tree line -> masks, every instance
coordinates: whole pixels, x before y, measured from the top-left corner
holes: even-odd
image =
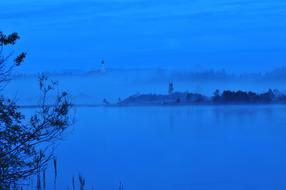
[[[140,94],[134,95],[120,101],[117,105],[177,105],[200,104],[216,104],[214,105],[221,104],[282,104],[286,103],[286,95],[277,90],[269,90],[262,93],[258,93],[251,91],[243,91],[239,90],[237,91],[225,90],[221,92],[219,90],[215,90],[214,94],[212,96],[208,96],[198,93],[182,92],[178,92],[170,93],[165,95],[159,94]]]

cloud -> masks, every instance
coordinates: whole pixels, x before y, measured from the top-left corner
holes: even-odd
[[[245,19],[251,20],[260,16],[279,16],[281,17],[286,15],[286,2],[278,0],[267,1],[248,0],[220,0],[216,1],[210,0],[195,0],[191,1],[183,0],[179,1],[167,0],[164,1],[160,0],[155,1],[147,0],[99,0],[89,1],[85,0],[69,1],[64,0],[60,1],[43,1],[40,3],[31,0],[27,0],[26,4],[22,4],[11,6],[6,5],[0,8],[0,19],[23,19],[58,18],[74,18],[75,16],[79,19],[88,18],[92,19],[97,17],[102,19],[121,20],[125,19],[141,21],[175,19],[207,19],[211,20],[220,19]]]
[[[46,52],[50,52],[54,59],[70,59],[70,55],[84,57],[88,63],[94,54],[111,58],[118,53],[118,61],[123,52],[129,58],[131,66],[133,59],[140,59],[149,55],[143,52],[154,52],[152,55],[157,62],[169,62],[168,57],[169,53],[175,52],[173,58],[180,57],[182,61],[194,58],[197,52],[201,52],[201,54],[214,52],[212,57],[228,55],[231,51],[233,54],[243,52],[259,59],[258,51],[264,53],[285,51],[285,41],[286,23],[284,19],[286,15],[286,1],[276,0],[76,0],[72,1],[62,0],[14,0],[0,6],[0,22],[2,28],[8,28],[13,31],[18,31],[23,34],[23,38],[29,42],[30,51],[40,58]],[[61,42],[55,48],[54,41]],[[228,56],[231,61],[234,56]],[[132,56],[136,52],[139,56]],[[269,59],[274,58],[270,54]],[[86,51],[90,54],[85,55]],[[200,57],[196,60],[200,61]]]

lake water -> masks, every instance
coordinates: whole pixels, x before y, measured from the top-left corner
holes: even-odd
[[[71,189],[72,176],[75,176],[77,186],[79,173],[86,178],[86,189],[109,190],[118,190],[121,182],[124,190],[227,190],[286,189],[286,106],[196,106],[194,107],[109,107],[77,108],[76,112],[77,124],[67,132],[57,151],[58,167],[58,189]]]

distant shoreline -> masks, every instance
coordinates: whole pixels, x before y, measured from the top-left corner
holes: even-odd
[[[178,106],[182,105],[184,106],[191,105],[189,106],[200,105],[257,105],[286,104],[286,95],[282,93],[278,90],[274,90],[270,89],[266,92],[262,93],[257,93],[250,91],[240,91],[242,90],[235,91],[225,90],[221,93],[218,89],[214,92],[213,96],[207,96],[199,93],[185,92],[173,92],[173,85],[171,82],[169,89],[169,93],[164,95],[160,94],[139,94],[131,96],[123,100],[118,102],[117,105],[125,106],[136,105],[150,106],[154,105],[163,106]],[[106,105],[112,105],[105,98],[102,102]]]
[[[268,107],[277,106],[286,106],[286,103],[282,104],[282,103],[278,104],[197,104],[179,105],[139,105],[141,104],[135,105],[116,105],[118,104],[110,105],[94,104],[76,105],[72,106],[75,108],[120,108],[139,107],[201,107],[199,106],[206,107],[228,107],[235,106],[233,107],[246,106],[270,106]],[[41,106],[33,105],[20,105],[22,106],[17,106],[21,109],[32,109],[41,108]]]
[[[230,105],[232,106],[247,105],[251,106],[262,105],[286,105],[286,95],[282,93],[278,90],[274,90],[270,89],[266,92],[262,93],[255,93],[251,91],[234,91],[226,90],[221,93],[218,89],[214,92],[213,96],[206,96],[198,93],[180,92],[172,92],[173,89],[172,86],[169,90],[169,94],[138,94],[128,97],[122,100],[120,98],[117,103],[113,103],[104,98],[101,104],[74,104],[73,107],[129,107],[133,106],[142,107],[154,106],[167,107],[174,106],[172,107],[185,106],[226,106]],[[29,109],[37,108],[41,108],[41,105],[20,105],[19,108],[31,108]],[[49,107],[53,107],[55,105],[50,104]]]

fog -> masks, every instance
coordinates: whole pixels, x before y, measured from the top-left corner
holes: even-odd
[[[264,73],[250,73],[234,74],[228,73],[222,70],[216,71],[214,70],[198,71],[155,69],[148,69],[142,70],[138,69],[130,70],[107,69],[105,73],[98,71],[82,72],[50,73],[50,79],[60,82],[58,90],[65,90],[69,92],[75,105],[101,105],[103,99],[107,99],[110,103],[117,103],[119,99],[123,99],[136,94],[168,94],[168,86],[170,82],[174,82],[174,91],[179,92],[191,92],[200,93],[208,96],[212,96],[213,92],[217,89],[221,91],[226,90],[238,90],[259,92],[264,92],[270,89],[275,89],[284,93],[286,90],[284,83],[286,80],[286,74],[285,69],[278,69]],[[25,75],[14,75],[14,79],[4,88],[4,92],[7,96],[12,97],[20,104],[25,105],[34,105],[38,103],[39,95],[37,74]]]

